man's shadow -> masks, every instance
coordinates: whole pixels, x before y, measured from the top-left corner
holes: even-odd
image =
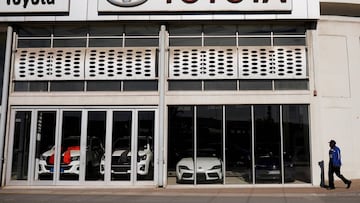
[[[321,170],[320,179],[320,187],[324,188],[328,188],[328,185],[325,184],[325,172],[324,165],[324,161],[322,160],[323,161],[319,161],[318,164]]]

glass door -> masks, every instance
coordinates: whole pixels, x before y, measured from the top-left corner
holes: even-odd
[[[56,160],[58,159],[55,155],[55,148],[56,150],[55,143],[56,138],[57,118],[57,111],[38,111],[37,115],[35,150],[35,170],[34,179],[35,181],[39,180],[43,181],[44,180],[54,180],[55,166]]]
[[[82,128],[82,111],[63,111],[62,116],[61,139],[61,144],[59,148],[57,148],[57,154],[60,158],[60,168],[56,171],[59,171],[59,180],[79,180],[80,170],[81,166],[80,162],[81,158],[80,154],[81,146],[80,144]]]
[[[15,118],[13,134],[12,147],[12,151],[10,160],[12,160],[10,176],[10,180],[24,180],[22,181],[28,180],[29,167],[28,166],[29,162],[30,144],[29,146],[30,140],[31,131],[32,111],[17,111],[15,114]]]
[[[111,141],[112,141],[110,175],[113,182],[121,181],[124,182],[130,182],[134,185],[136,181],[154,181],[154,159],[155,111],[140,111],[135,110],[131,111],[113,111],[112,134]],[[104,160],[102,170],[106,171],[106,163]]]
[[[137,181],[154,181],[154,142],[155,136],[154,138],[155,132],[155,111],[138,111],[137,115],[138,117],[137,122],[138,120],[137,127],[137,151],[136,155]]]
[[[110,160],[111,166],[110,165],[111,175],[111,181],[130,181],[134,167],[133,167],[131,155],[133,137],[132,139],[133,129],[133,115],[132,111],[114,111],[113,114],[112,130],[111,161]],[[105,171],[106,169],[105,165],[104,167]]]
[[[85,168],[86,166],[85,175],[85,181],[104,181],[104,167],[105,159],[104,155],[105,151],[105,143],[107,128],[107,111],[88,111],[87,123],[86,146],[86,155]]]
[[[34,185],[71,185],[92,184],[96,185],[107,184],[132,185],[142,182],[153,185],[155,170],[154,160],[155,154],[156,110],[152,109],[69,109],[54,108],[50,109],[39,109],[19,110],[15,109],[12,114],[12,121],[11,134],[9,159],[11,163],[7,170],[7,178],[9,183],[17,185],[25,184]]]

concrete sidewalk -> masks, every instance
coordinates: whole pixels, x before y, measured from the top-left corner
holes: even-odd
[[[335,182],[336,190],[328,190],[324,188],[310,186],[308,187],[299,187],[295,185],[276,186],[274,187],[261,186],[247,187],[242,188],[238,187],[229,187],[225,186],[221,188],[215,187],[198,186],[182,187],[154,188],[124,188],[106,187],[108,188],[100,187],[79,187],[54,186],[46,187],[23,187],[11,186],[0,189],[0,194],[35,194],[58,195],[64,194],[69,195],[106,195],[147,196],[279,196],[277,197],[286,196],[326,196],[330,195],[343,196],[360,196],[360,180],[352,180],[352,184],[350,189],[347,189],[343,183],[339,181]]]

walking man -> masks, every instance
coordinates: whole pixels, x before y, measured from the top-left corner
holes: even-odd
[[[341,156],[340,149],[336,146],[336,142],[333,140],[332,139],[329,143],[330,150],[329,151],[329,168],[328,173],[329,185],[328,189],[335,189],[334,182],[334,172],[347,186],[347,188],[350,188],[352,182],[344,177],[341,173],[340,171],[341,165]]]

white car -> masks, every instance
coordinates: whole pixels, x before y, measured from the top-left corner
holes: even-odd
[[[197,183],[204,182],[204,183],[209,182],[222,182],[223,178],[222,167],[222,162],[219,158],[215,157],[197,157],[196,160],[196,181]],[[195,182],[194,181],[194,177],[195,179],[194,172],[194,159],[191,157],[185,157],[187,158],[182,158],[176,165],[176,179],[177,183]]]
[[[76,136],[71,136],[64,139],[62,143],[61,152],[60,174],[65,175],[79,175],[80,171],[80,137]],[[98,169],[100,164],[100,160],[103,155],[104,150],[102,145],[98,138],[94,137],[90,137],[87,142],[88,145],[86,154],[87,170],[92,171],[96,171],[90,169]],[[40,178],[47,175],[54,173],[54,161],[55,147],[53,146],[50,150],[43,152],[40,157],[38,173]],[[95,177],[99,174],[93,174],[89,174]]]
[[[129,175],[131,172],[131,156],[130,145],[130,141],[128,137],[123,137],[125,138],[120,138],[116,140],[113,144],[113,149],[111,161],[111,175]],[[152,175],[151,171],[153,170],[153,154],[151,138],[147,137],[138,137],[138,142],[137,168],[137,174],[143,176],[150,176]],[[105,173],[105,156],[103,156],[101,160],[100,168],[100,172],[103,176]]]

